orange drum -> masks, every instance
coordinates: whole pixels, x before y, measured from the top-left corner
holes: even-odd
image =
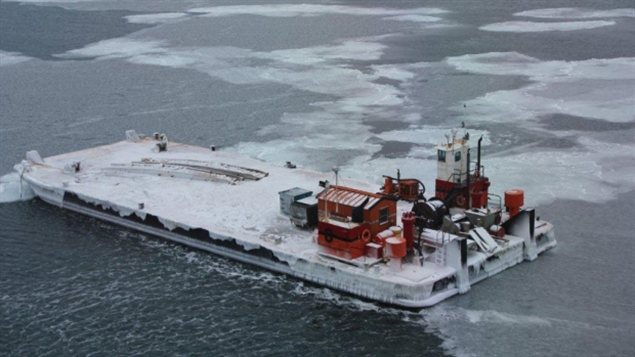
[[[511,217],[515,216],[519,213],[520,209],[524,204],[524,191],[519,189],[513,189],[505,191],[505,196],[504,198],[505,206]]]

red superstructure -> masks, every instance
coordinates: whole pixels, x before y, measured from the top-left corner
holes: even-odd
[[[488,200],[488,191],[490,184],[489,179],[483,175],[483,168],[480,163],[480,150],[481,138],[478,142],[478,159],[476,168],[470,170],[470,152],[468,142],[469,137],[467,135],[461,139],[454,138],[446,143],[437,147],[437,177],[435,181],[435,197],[445,202],[448,207],[471,208],[482,208],[487,206]]]
[[[403,179],[398,169],[396,177],[384,176],[384,184],[379,193],[374,193],[343,186],[331,185],[317,195],[318,227],[317,241],[323,253],[341,259],[355,260],[360,257],[389,261],[395,270],[400,270],[402,260],[424,256],[424,245],[421,241],[421,232],[425,229],[432,229],[463,236],[467,239],[472,229],[480,229],[477,234],[498,237],[505,236],[504,222],[519,215],[524,204],[524,192],[518,189],[505,191],[504,204],[507,213],[504,217],[502,197],[495,195],[500,201],[498,205],[489,205],[489,196],[490,179],[484,175],[484,169],[481,165],[481,137],[478,141],[478,155],[475,168],[470,166],[469,134],[457,138],[454,130],[452,138],[448,136],[446,142],[437,146],[437,176],[435,182],[435,196],[428,199],[424,198],[425,187],[420,180],[412,178]],[[401,211],[401,226],[397,225],[397,204],[399,200],[413,202],[411,211]],[[483,249],[492,246],[491,241],[484,238]]]
[[[364,255],[366,246],[376,234],[396,224],[396,200],[390,196],[368,192],[348,187],[331,185],[317,195],[318,201],[318,244],[323,247],[326,253],[349,259],[354,259]]]

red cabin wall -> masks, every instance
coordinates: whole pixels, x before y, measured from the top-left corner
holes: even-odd
[[[372,207],[363,211],[363,221],[359,226],[352,229],[347,229],[327,222],[325,217],[329,216],[333,218],[337,217],[348,218],[352,217],[353,207],[328,201],[318,198],[318,208],[320,221],[318,225],[318,244],[333,250],[333,254],[352,259],[364,255],[365,243],[361,236],[364,230],[368,229],[371,234],[371,239],[378,233],[396,224],[397,216],[396,218],[397,204],[395,200],[383,199]],[[380,213],[383,208],[388,208],[388,221],[383,223],[379,222]]]

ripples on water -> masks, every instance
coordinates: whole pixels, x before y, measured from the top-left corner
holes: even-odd
[[[3,352],[14,355],[99,354],[110,355],[133,351],[143,354],[165,354],[167,350],[185,354],[202,353],[283,354],[289,352],[312,355],[357,353],[362,354],[387,353],[397,347],[404,352],[442,354],[439,339],[427,333],[416,322],[418,314],[385,308],[292,279],[201,252],[192,250],[46,205],[39,201],[0,206],[3,247],[1,265],[2,272],[0,300],[2,326]]]

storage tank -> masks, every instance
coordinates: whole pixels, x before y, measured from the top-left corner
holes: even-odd
[[[397,271],[401,271],[402,260],[407,254],[406,244],[406,240],[402,238],[395,237],[391,237],[386,239],[387,254],[390,258],[389,264],[392,270]]]
[[[511,189],[504,192],[504,198],[505,206],[510,215],[510,217],[514,217],[516,215],[520,212],[520,208],[524,205],[524,191],[520,189]]]

